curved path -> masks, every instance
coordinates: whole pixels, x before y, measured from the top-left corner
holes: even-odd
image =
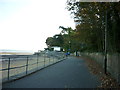
[[[85,60],[83,60],[79,58],[73,57],[69,57],[65,60],[63,60],[63,61],[50,66],[35,73],[21,79],[13,82],[7,83],[3,85],[3,88],[96,88],[100,83],[100,82],[96,76],[90,73],[84,61]]]

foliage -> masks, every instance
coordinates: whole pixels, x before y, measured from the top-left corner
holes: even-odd
[[[54,37],[49,37],[46,39],[46,43],[48,47],[57,46],[61,47],[63,44],[63,36],[61,34],[57,34],[57,35],[52,36]]]
[[[76,24],[76,29],[74,30],[70,27],[65,28],[64,26],[61,26],[58,28],[62,29],[60,34],[56,35],[55,35],[52,37],[48,37],[46,41],[46,43],[48,46],[49,47],[54,46],[58,46],[62,47],[65,51],[69,51],[70,49],[70,52],[80,51],[95,52],[102,52],[104,51],[105,41],[105,28],[107,28],[107,51],[112,52],[120,52],[120,32],[119,28],[120,22],[120,1],[119,3],[115,3],[105,2],[107,3],[99,2],[81,2],[77,0],[68,0],[67,3],[67,7],[68,11],[70,11],[73,17]]]
[[[68,0],[67,3],[67,7],[68,11],[70,11],[74,18],[74,20],[76,24],[76,32],[78,33],[79,41],[85,45],[86,45],[86,49],[87,51],[100,52],[104,51],[104,42],[105,26],[107,26],[107,48],[109,52],[120,52],[120,37],[119,39],[120,33],[119,27],[120,23],[120,10],[117,8],[120,8],[120,3],[114,3],[106,2],[108,3],[98,2],[88,2],[90,3],[81,2],[77,0]],[[106,19],[106,15],[107,17],[107,22]]]

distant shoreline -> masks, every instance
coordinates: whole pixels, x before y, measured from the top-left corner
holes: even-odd
[[[3,50],[5,49],[1,50],[0,48],[0,55],[30,55],[35,54],[33,52],[29,51],[16,50]]]
[[[0,52],[0,55],[32,55],[34,53],[28,52]]]

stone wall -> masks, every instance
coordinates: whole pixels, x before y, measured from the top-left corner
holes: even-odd
[[[114,79],[115,78],[120,84],[120,54],[116,53],[117,54],[107,54],[107,70],[111,75]],[[82,55],[85,55],[91,58],[99,63],[102,67],[103,69],[104,67],[104,55],[101,53],[82,53]]]

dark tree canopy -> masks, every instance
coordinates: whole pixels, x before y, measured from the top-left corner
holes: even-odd
[[[90,52],[103,52],[104,50],[105,27],[107,27],[107,50],[110,52],[120,52],[120,28],[119,30],[120,24],[120,2],[116,3],[106,2],[107,3],[99,2],[81,2],[77,0],[68,0],[67,3],[67,7],[68,11],[70,11],[76,24],[76,29],[74,30],[70,27],[65,28],[67,27],[62,26],[58,27],[61,29],[61,33],[53,36],[54,37],[48,37],[46,41],[46,43],[48,46],[49,47],[54,46],[58,46],[62,47],[65,51],[68,51],[70,49],[71,52],[77,51],[81,51],[81,52],[85,51]]]
[[[83,43],[87,45],[86,50],[90,51],[94,51],[101,52],[104,50],[104,33],[106,20],[105,20],[107,15],[107,48],[109,52],[120,52],[120,32],[119,28],[120,22],[120,2],[116,3],[106,2],[107,3],[99,2],[90,2],[88,3],[84,2],[80,2],[77,0],[68,0],[67,3],[67,7],[68,11],[70,11],[74,18],[74,20],[76,24],[76,29],[78,34],[79,40]]]

